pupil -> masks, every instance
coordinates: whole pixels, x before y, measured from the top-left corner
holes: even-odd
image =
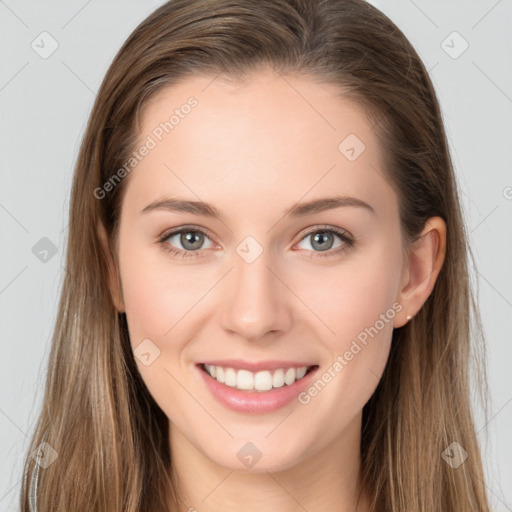
[[[320,250],[327,250],[331,248],[332,244],[332,234],[327,232],[317,232],[313,238],[313,247],[317,248]],[[330,244],[328,243],[326,247],[325,245],[325,241],[329,242],[329,237],[331,242]],[[317,243],[321,244],[317,247],[315,247],[315,244],[319,244]]]
[[[203,235],[201,233],[193,231],[182,233],[181,238],[181,242],[184,247],[191,250],[195,250],[201,247]]]

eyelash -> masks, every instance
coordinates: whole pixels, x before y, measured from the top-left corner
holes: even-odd
[[[313,230],[308,232],[298,241],[300,242],[309,236],[318,232],[327,233],[334,233],[342,240],[343,244],[336,248],[325,251],[309,251],[315,253],[314,259],[318,257],[322,258],[335,256],[343,253],[355,245],[356,240],[343,231],[330,226],[318,226]],[[192,226],[186,226],[177,230],[165,233],[158,239],[158,243],[160,243],[166,251],[179,258],[195,258],[200,256],[201,250],[189,251],[180,250],[175,248],[166,242],[170,238],[175,235],[185,232],[197,232],[202,234],[211,239],[211,237],[202,229]]]

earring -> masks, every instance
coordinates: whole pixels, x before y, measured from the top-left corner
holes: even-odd
[[[406,319],[409,320],[413,317],[411,315],[407,315]]]

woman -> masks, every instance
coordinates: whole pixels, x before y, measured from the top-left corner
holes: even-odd
[[[473,305],[468,276],[468,249],[452,165],[436,94],[420,58],[400,30],[373,6],[359,0],[327,1],[288,0],[234,3],[229,1],[184,0],[165,3],[137,27],[116,56],[98,93],[76,166],[71,199],[67,268],[54,337],[43,407],[27,458],[21,510],[173,511],[230,509],[395,511],[488,511],[481,460],[470,409],[469,386],[470,311]]]

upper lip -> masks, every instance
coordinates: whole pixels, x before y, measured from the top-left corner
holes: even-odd
[[[237,359],[226,359],[224,360],[211,360],[198,363],[200,365],[220,366],[226,368],[232,368],[236,370],[242,369],[254,372],[269,370],[274,370],[284,368],[295,368],[316,366],[317,365],[305,362],[275,360],[271,360],[255,362]]]

